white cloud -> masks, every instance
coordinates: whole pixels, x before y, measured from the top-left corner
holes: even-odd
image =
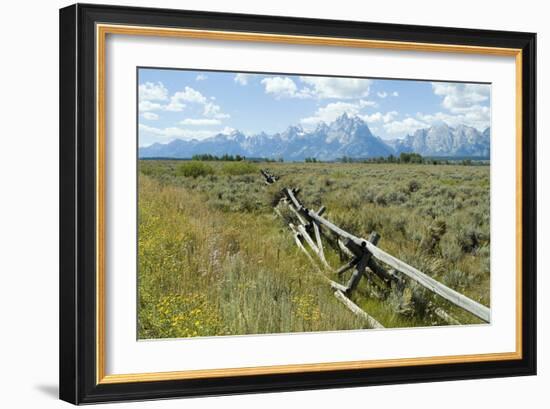
[[[223,134],[228,135],[234,132],[235,130],[236,129],[228,126],[225,126],[221,131],[217,132]]]
[[[176,99],[172,99],[169,104],[164,106],[164,109],[167,111],[178,112],[183,111],[183,107],[184,108],[188,105],[183,104],[177,100]]]
[[[460,125],[465,125],[470,126],[482,131],[490,126],[490,111],[489,107],[483,106],[476,106],[476,108],[459,114],[451,114],[442,112],[438,112],[433,114],[417,114],[417,118],[430,124],[433,124],[439,122],[444,122],[453,127]]]
[[[142,117],[146,119],[147,120],[157,120],[159,119],[159,115],[155,113],[146,111],[142,113]]]
[[[317,109],[317,110],[313,116],[304,118],[299,121],[306,126],[311,125],[309,126],[315,125],[321,122],[329,123],[334,121],[340,116],[345,113],[351,116],[357,115],[360,109],[359,104],[343,102],[338,102],[330,103],[323,107]]]
[[[186,139],[184,140],[196,139],[201,140],[209,138],[220,133],[224,133],[228,134],[232,132],[233,128],[226,127],[220,130],[213,130],[195,129],[175,127],[160,128],[154,127],[139,123],[139,133],[140,145],[143,146],[156,142],[165,143],[175,139]]]
[[[472,126],[481,131],[490,126],[490,109],[487,103],[489,101],[491,88],[489,84],[468,84],[446,83],[439,83],[433,82],[432,88],[435,95],[443,97],[441,105],[447,112],[438,112],[431,114],[427,114],[417,113],[417,118],[427,123],[432,124],[439,122],[444,122],[453,127],[460,125]]]
[[[369,93],[372,81],[367,79],[349,78],[317,77],[300,77],[301,82],[307,85],[309,87],[301,91],[303,93],[318,98],[338,98],[342,99],[363,98],[367,97]]]
[[[377,92],[377,96],[380,98],[386,98],[388,95],[388,93],[384,91],[380,92]]]
[[[416,130],[424,128],[429,127],[429,124],[411,117],[408,117],[404,119],[399,121],[393,121],[385,123],[383,126],[385,130],[388,134],[398,135],[403,136],[407,134],[413,134]]]
[[[443,97],[442,106],[453,113],[462,113],[466,111],[477,109],[480,103],[488,100],[490,95],[490,86],[485,84],[465,84],[443,83],[432,83],[432,87],[434,94]]]
[[[207,99],[198,91],[186,85],[183,91],[179,91],[172,95],[171,99],[174,100],[198,103],[205,103]]]
[[[253,74],[237,73],[234,78],[234,82],[238,83],[240,85],[244,86],[248,84],[248,80],[255,74]]]
[[[364,120],[366,122],[370,124],[379,122],[384,123],[388,123],[392,121],[398,116],[398,112],[396,111],[390,111],[386,113],[377,112],[369,115],[360,115],[360,118]]]
[[[303,118],[299,121],[306,127],[311,127],[321,122],[329,123],[334,121],[340,116],[345,113],[349,116],[358,116],[362,118],[366,115],[360,115],[360,112],[365,108],[377,105],[374,102],[366,100],[360,100],[356,102],[345,102],[341,101],[330,103],[323,107],[318,108],[313,116]]]
[[[208,77],[206,75],[202,74],[198,74],[195,79],[197,81],[203,81],[207,79]]]
[[[182,102],[203,105],[203,116],[219,119],[229,118],[231,115],[223,113],[220,106],[212,102],[200,92],[188,86],[186,86],[183,91],[179,91],[173,94],[170,99],[170,103],[164,107],[165,110],[178,112],[183,110],[183,108],[187,105]]]
[[[370,107],[375,107],[379,105],[376,102],[367,100],[361,100],[360,99],[359,104],[361,108]]]
[[[298,90],[296,83],[289,77],[268,77],[261,80],[261,84],[264,85],[265,92],[268,94],[273,94],[277,98],[287,97],[294,98],[306,98],[310,96],[308,94]]]
[[[185,129],[176,127],[172,127],[160,128],[150,126],[140,123],[139,126],[140,138],[142,133],[153,135],[158,137],[161,139],[172,139],[181,137],[185,137],[189,138],[196,134],[196,131],[192,131]],[[204,132],[203,130],[198,132]],[[212,134],[209,131],[208,134]]]
[[[207,99],[198,91],[190,87],[185,86],[184,90],[176,92],[171,96],[169,104],[164,107],[168,111],[178,112],[183,110],[187,104],[182,103],[185,102],[203,104],[207,102]]]
[[[169,104],[166,105],[162,108],[165,109],[167,111],[178,112],[182,111],[186,106],[186,105],[182,103],[177,100],[171,100]]]
[[[261,82],[264,86],[266,94],[273,94],[276,98],[292,98],[341,99],[355,99],[364,98],[368,96],[370,89],[371,80],[350,78],[312,77],[299,77],[301,86],[295,82],[292,78],[276,76],[277,77],[266,77]]]
[[[151,102],[147,100],[143,101],[140,101],[138,105],[139,112],[146,112],[151,111],[162,110],[163,106],[161,104],[152,102]]]
[[[168,96],[168,91],[162,82],[152,83],[154,82],[145,82],[147,83],[140,84],[138,88],[139,101],[163,101],[167,100]]]
[[[396,91],[393,91],[392,94],[393,97],[398,97],[399,95],[400,94]]]
[[[215,104],[211,102],[208,102],[204,104],[203,115],[205,116],[214,118],[219,119],[225,119],[230,117],[230,115],[228,114],[223,113],[220,106]]]
[[[200,126],[218,125],[222,122],[218,119],[200,118],[187,118],[179,122],[181,125]]]

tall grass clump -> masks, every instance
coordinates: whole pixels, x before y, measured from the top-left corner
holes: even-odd
[[[205,176],[214,174],[214,168],[208,164],[198,161],[193,160],[193,161],[186,162],[178,166],[176,170],[176,175],[180,176],[196,178],[200,176]]]

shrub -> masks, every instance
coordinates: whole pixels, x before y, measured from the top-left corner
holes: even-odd
[[[411,180],[408,185],[408,191],[412,193],[418,191],[420,188],[420,183],[416,180]]]
[[[380,205],[381,206],[385,206],[388,204],[386,196],[382,193],[381,193],[377,195],[375,199],[376,204]]]
[[[407,196],[404,194],[400,192],[395,191],[391,191],[386,197],[387,202],[394,204],[399,204],[403,203],[407,201]]]
[[[447,235],[443,237],[440,243],[441,253],[444,259],[448,260],[450,262],[455,263],[459,261],[463,255],[462,248],[455,237],[451,237]]]
[[[233,162],[231,163],[227,163],[223,165],[222,170],[223,173],[229,175],[241,175],[260,172],[257,166],[251,163],[247,162]]]
[[[434,253],[436,248],[438,247],[442,237],[446,232],[447,228],[445,220],[440,219],[435,219],[428,228],[422,240],[421,245],[423,249],[431,253]]]
[[[474,226],[470,225],[464,225],[460,226],[459,230],[456,235],[457,240],[462,249],[463,253],[470,253],[474,252],[479,245],[481,240],[481,234],[478,229]]]
[[[280,184],[278,187],[275,183],[274,185],[270,185],[266,187],[265,191],[265,195],[267,199],[266,201],[269,205],[269,206],[273,207],[277,206],[280,201],[284,196],[284,194],[282,190]]]
[[[214,169],[210,165],[197,161],[192,161],[181,164],[177,169],[175,173],[179,176],[191,177],[196,178],[202,176],[210,175],[214,173]]]
[[[463,271],[459,270],[452,270],[445,275],[443,280],[445,284],[452,288],[456,290],[462,290],[470,285],[472,281],[472,277]]]

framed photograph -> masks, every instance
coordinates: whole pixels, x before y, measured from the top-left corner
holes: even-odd
[[[97,402],[342,387],[536,374],[536,324],[535,33],[526,33],[187,11],[73,4],[60,10],[60,398],[76,404]]]

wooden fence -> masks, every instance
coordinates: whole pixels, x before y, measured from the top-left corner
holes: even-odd
[[[282,205],[287,207],[294,216],[297,222],[288,224],[293,233],[296,244],[307,256],[324,280],[328,282],[335,291],[334,295],[351,311],[364,319],[370,328],[382,328],[381,324],[350,300],[350,296],[363,276],[386,287],[402,289],[405,279],[411,280],[455,305],[486,322],[490,322],[490,309],[483,305],[448,287],[424,273],[377,247],[380,237],[376,232],[372,232],[367,239],[355,236],[323,217],[326,208],[322,206],[316,211],[307,208],[298,197],[299,189],[285,187],[282,191],[282,198],[275,206],[275,211],[279,216],[283,216],[278,208]],[[333,270],[325,258],[322,236],[326,242],[335,243],[339,250],[346,254],[349,260],[337,270]],[[346,271],[353,270],[350,278],[345,285],[333,281],[324,275],[323,269],[335,272],[340,279]],[[454,326],[461,323],[441,307],[434,307],[433,312],[441,319]],[[279,179],[264,168],[261,172],[267,185],[275,184]],[[309,252],[304,244],[310,249]]]

